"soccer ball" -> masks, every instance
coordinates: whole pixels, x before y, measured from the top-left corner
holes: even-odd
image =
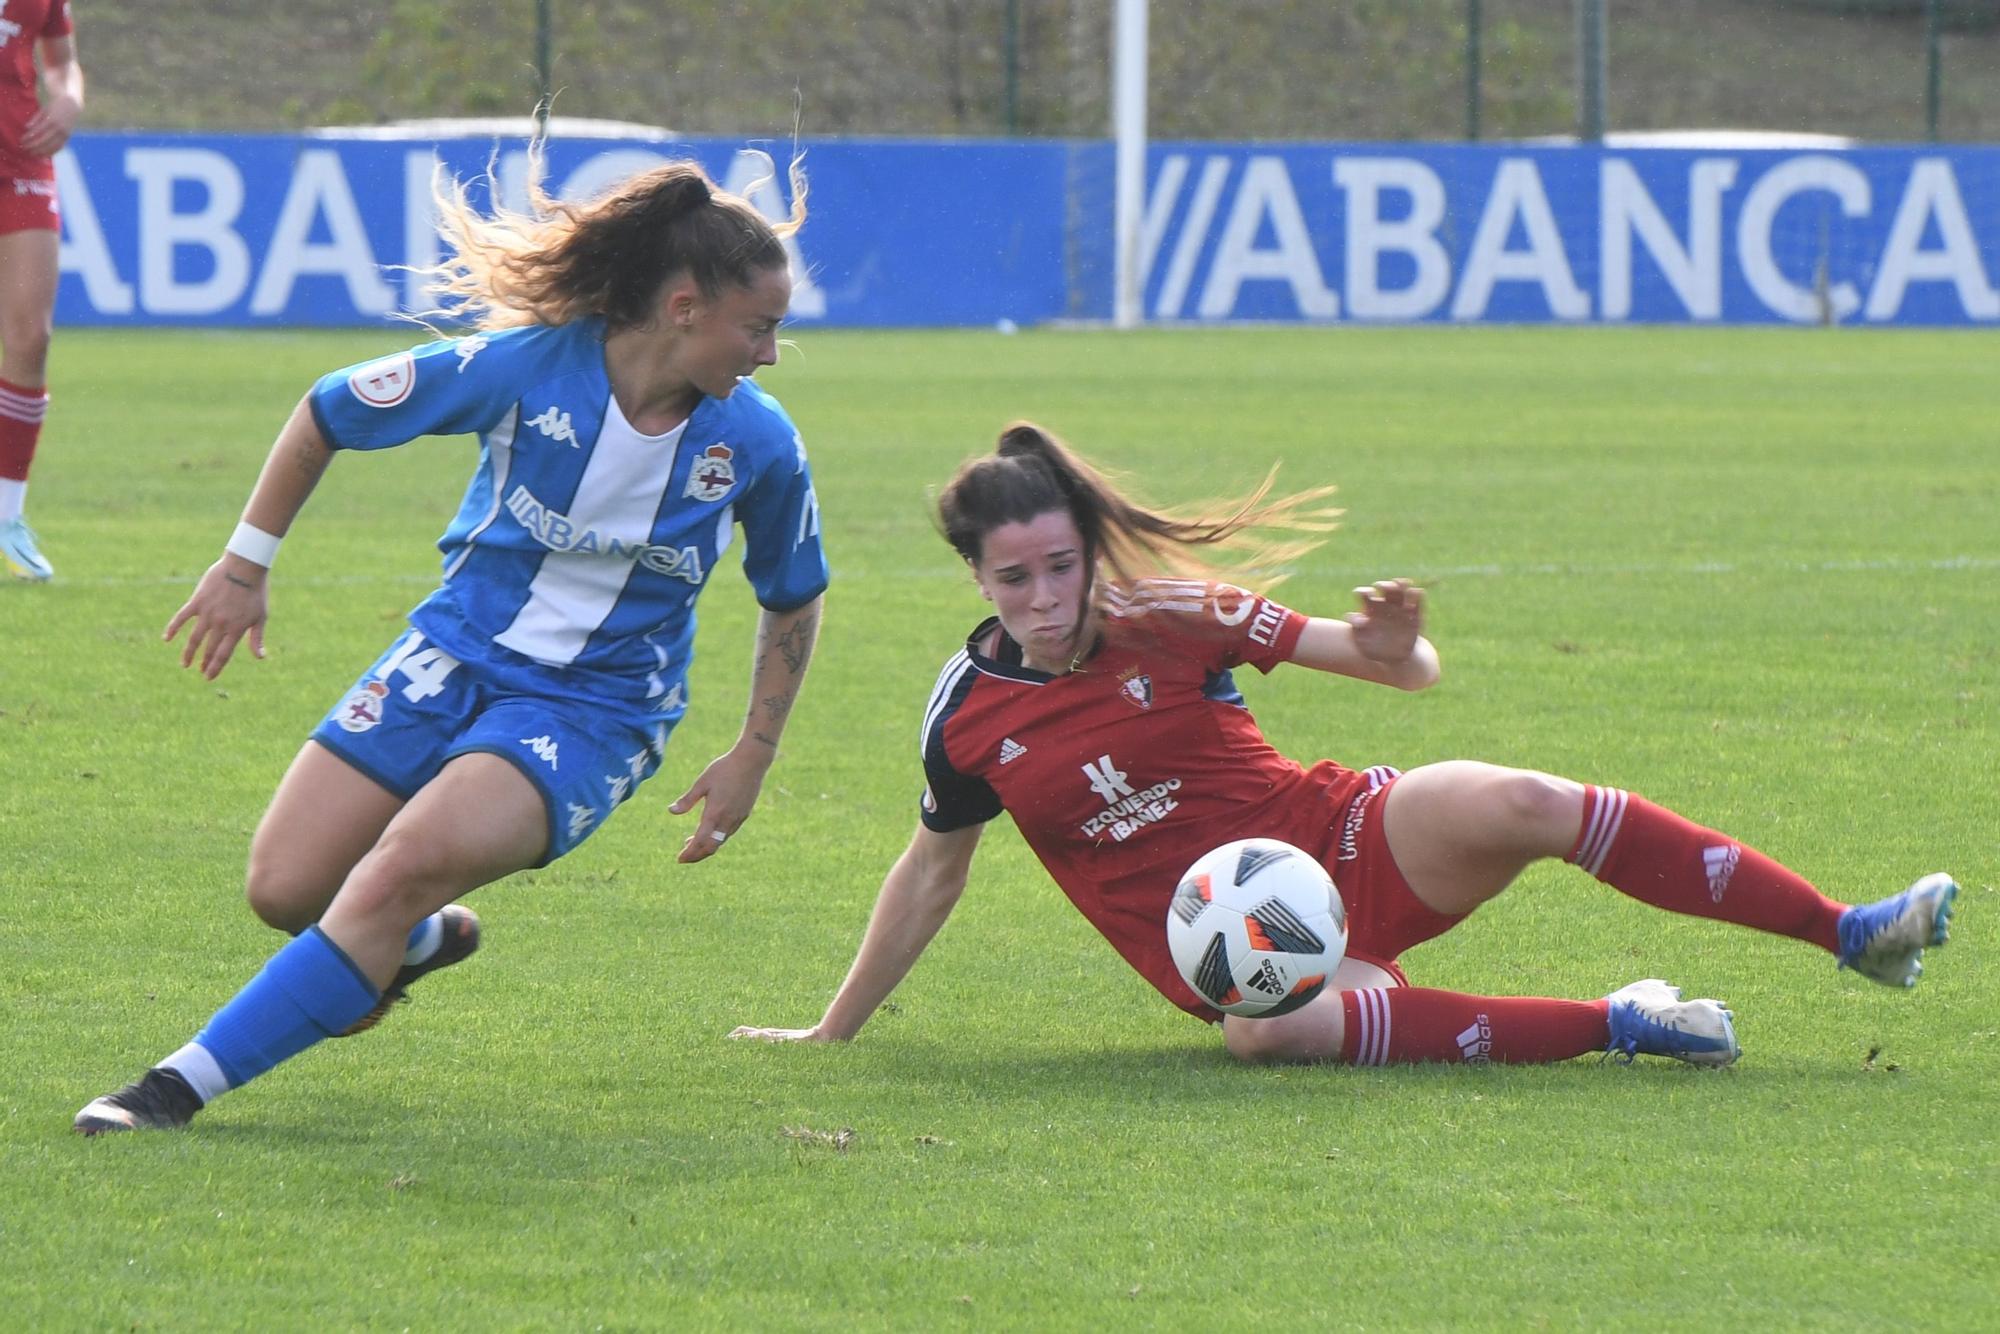
[[[1166,924],[1170,949],[1181,976],[1198,995],[1221,1011],[1238,1016],[1276,1016],[1295,1010],[1318,994],[1344,957],[1347,936],[1345,906],[1325,869],[1305,851],[1276,839],[1253,838],[1224,844],[1199,858],[1185,873],[1173,897]]]

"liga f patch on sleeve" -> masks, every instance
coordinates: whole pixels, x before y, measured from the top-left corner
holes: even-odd
[[[408,398],[414,387],[414,359],[411,352],[404,351],[365,364],[355,369],[348,378],[349,388],[358,400],[371,407],[384,409],[398,405]]]

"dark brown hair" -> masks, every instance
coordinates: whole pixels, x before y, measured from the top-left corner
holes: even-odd
[[[946,541],[970,564],[980,561],[986,536],[1004,524],[1029,522],[1045,512],[1067,511],[1083,539],[1087,579],[1100,557],[1121,584],[1149,577],[1225,577],[1236,583],[1256,582],[1266,589],[1276,582],[1270,568],[1311,551],[1334,526],[1338,510],[1320,504],[1335,488],[1324,485],[1270,502],[1276,468],[1249,497],[1212,509],[1184,515],[1153,509],[1126,495],[1105,475],[1051,433],[1029,422],[1016,422],[1003,431],[994,452],[966,460],[937,498],[937,521]],[[1273,535],[1257,541],[1255,530],[1270,530]]]

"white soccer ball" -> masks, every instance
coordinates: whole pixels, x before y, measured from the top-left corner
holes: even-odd
[[[1171,953],[1182,977],[1201,998],[1225,1013],[1242,1016],[1275,1016],[1297,1009],[1319,993],[1343,959],[1347,940],[1345,906],[1325,869],[1305,851],[1276,839],[1254,838],[1225,844],[1200,857],[1185,873],[1173,897],[1166,924]]]

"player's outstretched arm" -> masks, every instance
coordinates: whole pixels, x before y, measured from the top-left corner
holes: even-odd
[[[302,399],[273,444],[228,550],[204,573],[193,593],[168,622],[162,638],[171,642],[184,624],[190,628],[181,659],[184,667],[193,665],[199,653],[203,675],[211,681],[218,676],[247,632],[255,657],[264,657],[263,628],[268,612],[268,561],[332,459],[332,451],[316,427],[308,401]],[[256,530],[249,542],[242,539],[245,528]]]
[[[1311,618],[1300,636],[1289,660],[1301,666],[1414,691],[1436,684],[1441,671],[1435,647],[1423,636],[1423,590],[1404,579],[1393,579],[1354,589],[1359,608],[1342,619]]]
[[[764,609],[760,615],[746,716],[739,738],[729,751],[711,762],[686,792],[669,805],[670,812],[683,815],[699,804],[702,808],[696,829],[684,842],[677,859],[681,863],[699,862],[714,854],[750,817],[766,774],[777,755],[780,738],[799,692],[814,649],[824,604],[823,594],[803,606],[780,612]]]
[[[821,1020],[811,1028],[795,1029],[742,1026],[729,1033],[731,1038],[773,1041],[844,1041],[853,1038],[909,971],[953,910],[964,888],[983,825],[938,834],[920,825],[911,843],[886,876],[854,963]]]

